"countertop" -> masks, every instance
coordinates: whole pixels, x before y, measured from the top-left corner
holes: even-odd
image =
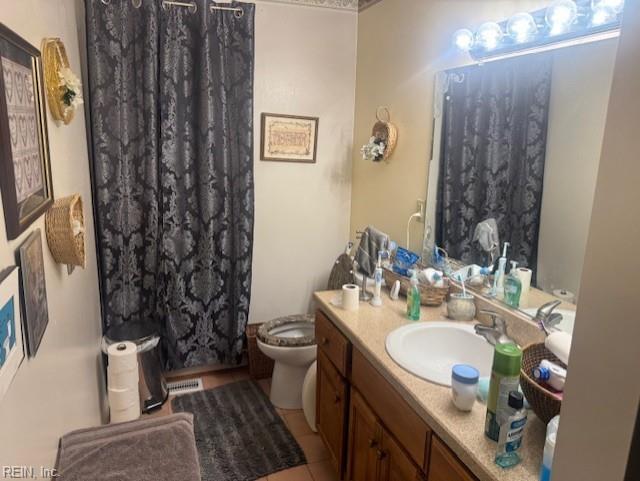
[[[530,410],[521,452],[522,462],[514,468],[504,470],[493,463],[497,444],[484,437],[484,425],[486,406],[478,401],[470,413],[459,412],[452,403],[450,389],[421,379],[406,371],[394,362],[386,352],[385,343],[387,335],[396,328],[411,322],[405,318],[406,300],[393,301],[383,292],[383,307],[376,308],[367,303],[361,303],[359,311],[349,312],[332,304],[331,300],[340,295],[339,291],[315,292],[317,305],[335,324],[352,343],[379,371],[432,429],[456,454],[481,481],[538,481],[546,427]],[[447,321],[444,306],[436,308],[422,307],[421,321]]]

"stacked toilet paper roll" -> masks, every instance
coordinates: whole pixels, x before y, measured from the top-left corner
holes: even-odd
[[[532,276],[532,270],[527,268],[519,267],[516,271],[517,276],[521,282],[521,294],[519,303],[521,308],[525,308],[529,306],[529,296],[531,284]]]
[[[109,346],[107,351],[108,357],[108,366],[107,370],[108,380],[108,394],[111,423],[118,423],[138,419],[140,415],[140,405],[138,383],[139,379],[138,375],[137,346],[131,342],[119,342]]]
[[[342,308],[348,311],[357,311],[359,308],[359,298],[360,290],[358,286],[353,284],[345,284],[342,288]]]

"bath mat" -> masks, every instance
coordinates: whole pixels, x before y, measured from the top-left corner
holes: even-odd
[[[306,460],[302,450],[264,393],[256,383],[247,380],[228,384],[214,389],[177,396],[172,402],[173,412],[189,412],[194,414],[194,429],[201,467],[202,481],[252,481],[285,469],[305,464]]]

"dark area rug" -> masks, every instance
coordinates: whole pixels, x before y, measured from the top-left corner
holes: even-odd
[[[177,396],[172,402],[173,412],[189,412],[194,414],[194,429],[201,465],[202,481],[252,481],[284,469],[301,465],[306,463],[304,453],[260,387],[252,381],[240,381],[209,390]]]

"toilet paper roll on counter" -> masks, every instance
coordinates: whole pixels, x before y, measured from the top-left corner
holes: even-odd
[[[133,405],[127,408],[120,410],[110,410],[110,421],[112,424],[126,422],[136,420],[140,417],[140,409],[139,405]]]
[[[531,284],[532,276],[532,270],[527,268],[520,267],[516,269],[516,274],[521,283],[521,289],[520,304],[523,308],[528,306],[528,301]]]
[[[360,289],[357,285],[353,284],[345,284],[342,288],[342,308],[348,311],[357,311],[359,308],[359,293]]]
[[[554,290],[553,291],[553,295],[564,302],[571,303],[575,303],[575,294],[569,291],[562,289],[556,289]]]
[[[109,367],[113,373],[121,372],[124,371],[137,370],[137,345],[128,341],[123,342],[118,342],[110,345],[107,350],[108,362]]]

